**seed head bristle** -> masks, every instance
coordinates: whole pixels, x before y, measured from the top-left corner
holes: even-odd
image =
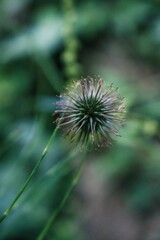
[[[67,92],[59,97],[61,98],[57,103],[57,109],[54,113],[60,115],[56,120],[56,122],[59,122],[59,127],[63,128],[66,136],[70,138],[71,142],[75,142],[81,145],[85,145],[89,142],[95,145],[100,146],[110,146],[113,141],[112,135],[120,136],[119,132],[119,128],[123,125],[124,119],[124,98],[120,97],[118,90],[113,88],[113,84],[112,83],[107,90],[103,79],[99,77],[89,77],[85,78],[80,79],[82,80],[73,81],[70,89],[66,88]]]

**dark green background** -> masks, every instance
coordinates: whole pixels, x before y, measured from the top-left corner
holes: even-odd
[[[72,1],[30,0],[0,0],[0,7],[0,214],[8,207],[34,166],[54,129],[52,113],[54,112],[58,94],[65,91],[65,86],[75,77],[100,75],[106,82],[108,86],[112,83],[115,87],[119,87],[120,94],[125,97],[127,110],[126,123],[121,132],[123,137],[118,139],[111,149],[101,149],[97,152],[90,152],[82,175],[79,183],[60,215],[56,220],[46,239],[51,240],[156,240],[160,240],[160,66],[160,2],[155,0],[120,0],[109,1],[95,0]],[[67,166],[55,172],[52,171],[54,164],[64,159],[73,150],[69,143],[62,139],[61,132],[59,132],[45,159],[31,183],[8,217],[0,226],[0,239],[7,240],[31,240],[36,238],[46,223],[51,213],[59,204],[73,175],[74,167],[81,157],[82,153],[78,152],[74,160]],[[68,7],[63,2],[73,3],[74,7]]]

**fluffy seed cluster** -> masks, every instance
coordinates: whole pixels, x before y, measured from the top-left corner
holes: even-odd
[[[119,96],[117,89],[115,90],[111,84],[107,89],[103,80],[99,77],[87,77],[77,81],[73,81],[73,83],[69,90],[67,87],[67,92],[60,96],[60,100],[56,103],[58,106],[57,110],[55,111],[55,115],[59,115],[56,120],[56,122],[59,122],[59,127],[63,127],[65,135],[69,137],[71,141],[81,145],[86,145],[90,142],[98,146],[110,146],[113,140],[112,137],[113,135],[120,136],[119,129],[122,125],[124,120],[124,99]]]

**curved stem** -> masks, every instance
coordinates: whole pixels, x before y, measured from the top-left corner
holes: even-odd
[[[76,186],[81,174],[82,169],[84,165],[84,163],[85,157],[84,157],[81,162],[77,172],[75,176],[73,178],[60,204],[56,210],[54,211],[53,212],[47,223],[38,237],[37,240],[44,240],[54,221],[60,212],[63,208],[71,193],[75,186]]]
[[[0,222],[2,222],[8,215],[17,201],[23,193],[27,187],[31,180],[38,168],[42,161],[46,155],[50,146],[51,145],[56,133],[58,129],[59,124],[53,132],[53,133],[50,138],[46,146],[43,151],[41,156],[31,173],[24,184],[21,188],[17,195],[10,205],[3,214],[0,218]]]

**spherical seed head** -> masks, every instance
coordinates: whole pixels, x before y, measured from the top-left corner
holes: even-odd
[[[56,115],[60,113],[60,117],[56,118],[56,122],[59,122],[59,127],[64,128],[65,135],[69,137],[71,141],[84,146],[89,142],[98,146],[109,146],[113,141],[112,135],[120,136],[119,132],[118,132],[124,121],[124,98],[121,98],[118,93],[111,84],[108,90],[103,80],[99,77],[91,78],[93,77],[87,77],[77,81],[73,81],[70,91],[68,88],[66,93],[60,96],[61,100],[57,101],[58,108],[55,112]]]

